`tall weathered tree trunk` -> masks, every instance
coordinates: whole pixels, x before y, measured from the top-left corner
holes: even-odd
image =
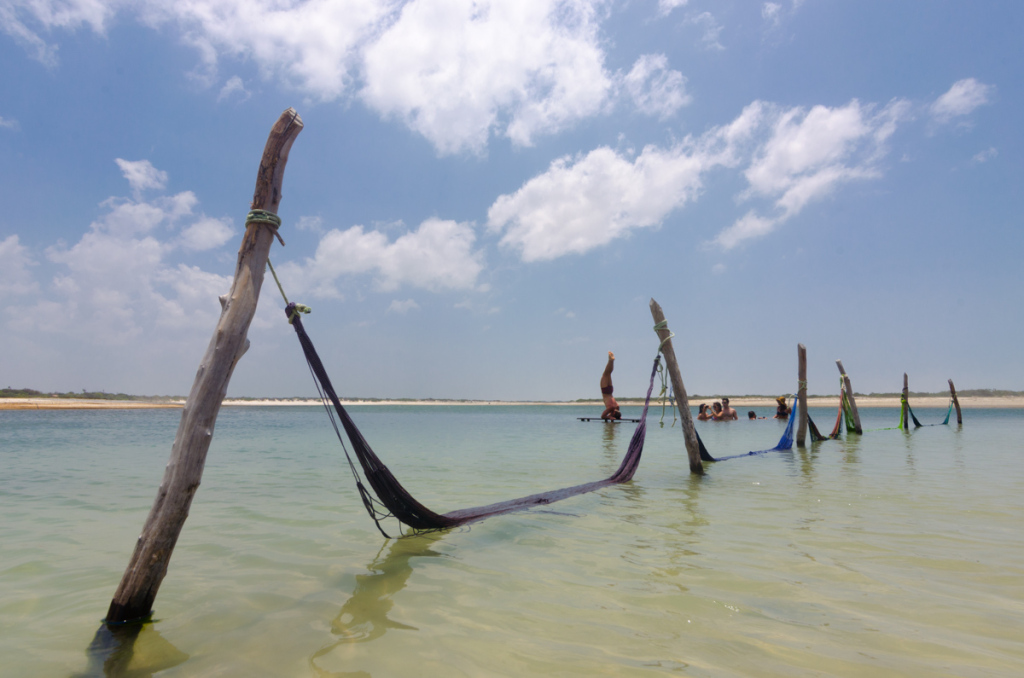
[[[959,404],[955,387],[951,379],[948,380],[949,383],[950,391],[953,403],[954,404],[957,416],[957,421],[958,425],[962,425],[961,409]]]
[[[235,366],[248,347],[247,332],[255,311],[275,230],[260,223],[247,224],[239,253],[234,279],[229,293],[221,298],[222,314],[199,368],[185,406],[162,482],[131,559],[108,610],[106,622],[113,623],[144,619],[151,614],[154,601],[201,478],[218,413]],[[251,209],[276,213],[279,207],[284,172],[290,148],[304,125],[295,109],[287,109],[271,129],[260,165]]]
[[[859,434],[863,433],[858,411],[853,392],[852,386],[849,378],[842,364],[841,360],[837,360],[836,363],[842,377],[851,409],[851,411],[855,426],[855,433]]]
[[[666,368],[669,372],[680,416],[681,424],[688,456],[691,473],[703,476],[704,471],[701,459],[699,445],[689,406],[687,393],[680,372],[670,337],[672,332],[665,326],[656,330],[663,343],[661,351],[665,358]],[[650,307],[656,326],[660,325],[665,322],[665,317],[660,305],[651,298]]]
[[[907,372],[903,374],[903,387],[901,393],[901,419],[902,425],[905,430],[909,430],[909,404],[908,395],[909,391],[908,378]]]
[[[806,349],[803,344],[798,344],[798,398],[799,414],[796,441],[798,447],[804,447],[808,425],[807,398],[807,374]]]

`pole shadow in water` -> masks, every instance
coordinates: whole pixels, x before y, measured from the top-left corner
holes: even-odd
[[[842,469],[843,473],[853,473],[859,475],[860,455],[860,449],[862,440],[862,436],[848,433],[843,442],[842,461],[844,462]]]
[[[189,656],[176,648],[156,631],[151,621],[115,625],[101,624],[87,650],[88,664],[85,672],[72,674],[71,678],[148,678],[159,672],[175,667],[188,660]]]
[[[393,629],[417,631],[415,627],[391,619],[387,616],[393,606],[393,596],[405,587],[413,571],[412,559],[420,557],[438,557],[444,555],[430,549],[431,545],[445,535],[441,532],[429,532],[392,540],[386,554],[382,558],[381,553],[367,568],[372,574],[356,575],[356,586],[351,597],[344,604],[331,624],[331,633],[339,637],[337,641],[330,643],[313,654],[309,661],[314,674],[323,678],[368,678],[370,674],[362,671],[348,672],[332,672],[317,665],[317,660],[348,644],[373,641]]]
[[[799,473],[802,479],[802,486],[809,488],[814,486],[815,472],[814,465],[818,452],[818,448],[824,440],[810,443],[810,446],[802,448],[797,448],[796,455],[799,459]]]
[[[607,457],[613,464],[617,464],[620,455],[615,443],[618,426],[613,424],[603,424],[602,439],[603,447]],[[614,466],[611,472],[614,472],[615,468]]]

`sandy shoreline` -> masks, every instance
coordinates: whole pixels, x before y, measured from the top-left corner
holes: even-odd
[[[65,409],[86,410],[182,408],[185,401],[161,401],[157,402],[44,398],[0,398],[0,410],[52,410]],[[341,400],[346,406],[387,405],[445,406],[600,406],[600,401],[595,400],[590,402],[499,401],[391,400]],[[1006,396],[978,397],[969,396],[958,398],[962,409],[1024,409],[1024,396]],[[314,399],[226,399],[223,406],[302,406],[319,405],[319,401]],[[876,397],[862,396],[857,398],[858,408],[878,407],[891,408],[900,406],[899,397]],[[945,409],[949,402],[948,396],[911,398],[911,406],[916,409],[937,408]],[[730,402],[734,408],[775,406],[775,400],[769,397],[753,398],[733,397]],[[809,407],[838,407],[838,396],[808,397]],[[620,399],[621,404],[628,406],[641,405],[643,401],[632,399]],[[711,403],[713,398],[695,398],[690,401],[692,407],[702,402]]]

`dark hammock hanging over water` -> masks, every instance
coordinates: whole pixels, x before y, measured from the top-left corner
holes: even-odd
[[[655,358],[643,411],[624,457],[617,471],[606,479],[528,496],[503,502],[439,514],[422,505],[404,488],[371,448],[339,400],[322,363],[311,341],[305,332],[295,304],[290,302],[285,310],[299,340],[320,395],[347,457],[348,453],[334,417],[336,412],[367,479],[376,496],[376,500],[361,482],[350,456],[348,460],[364,505],[384,536],[389,537],[380,524],[380,520],[392,517],[415,530],[434,530],[456,527],[497,515],[552,503],[569,497],[594,491],[606,486],[630,481],[639,465],[646,432],[646,417],[656,374],[660,360],[660,352]],[[333,406],[334,414],[328,404]]]

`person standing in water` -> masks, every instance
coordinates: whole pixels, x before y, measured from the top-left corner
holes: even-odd
[[[613,395],[613,389],[611,375],[614,368],[614,362],[615,358],[613,352],[609,351],[607,364],[600,380],[600,384],[603,401],[606,409],[602,413],[600,418],[604,420],[621,419],[621,412],[618,404]]]

